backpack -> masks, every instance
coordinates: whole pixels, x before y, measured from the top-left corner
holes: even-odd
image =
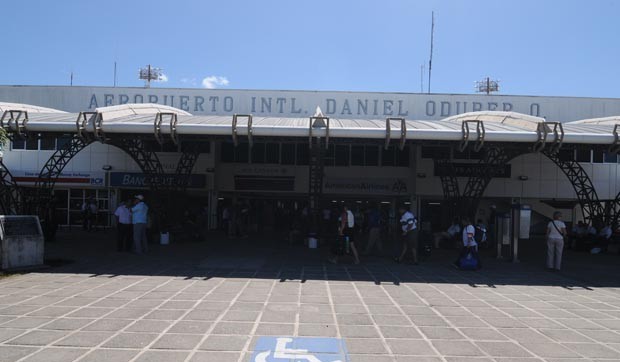
[[[474,240],[479,244],[483,242],[485,231],[478,225],[476,225],[475,228]]]

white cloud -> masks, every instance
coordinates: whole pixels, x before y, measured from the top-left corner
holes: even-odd
[[[208,89],[212,89],[216,88],[220,86],[225,86],[229,85],[229,81],[226,77],[220,76],[208,76],[204,78],[203,77],[202,83],[203,87]]]
[[[169,80],[167,75],[163,73],[161,73],[159,78],[158,81],[161,82],[168,82],[168,80]]]

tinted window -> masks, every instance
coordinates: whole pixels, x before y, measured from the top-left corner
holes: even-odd
[[[249,159],[249,147],[248,143],[240,143],[236,146],[235,151],[235,162],[240,163],[247,163],[249,162],[248,157]]]
[[[309,163],[309,145],[305,143],[301,143],[296,145],[296,164],[299,165],[308,165]]]
[[[252,163],[265,163],[265,144],[263,143],[254,143],[251,149],[252,157]]]
[[[579,162],[587,162],[587,163],[591,162],[591,150],[587,149],[578,149],[576,152],[576,161]]]
[[[355,146],[351,146],[351,165],[354,166],[364,166],[365,162],[364,161],[364,157],[365,153],[364,150],[364,146],[358,145],[353,145]]]
[[[225,142],[221,144],[221,156],[220,158],[222,162],[230,162],[228,163],[234,162],[234,154],[235,152],[233,143],[227,142]]]
[[[349,155],[350,149],[348,145],[337,145],[336,148],[335,153],[336,151],[335,158],[335,165],[338,166],[349,166]]]
[[[368,166],[378,166],[379,160],[379,147],[377,146],[365,146],[365,165]]]
[[[56,139],[52,137],[45,137],[40,140],[40,149],[43,150],[55,150],[56,148]]]
[[[281,164],[290,165],[294,165],[296,156],[295,155],[295,144],[287,143],[285,143],[281,145]]]
[[[276,164],[280,162],[279,158],[280,154],[280,144],[276,143],[270,143],[266,144],[266,151],[265,162],[268,163],[274,163]]]
[[[12,141],[12,149],[17,150],[21,150],[25,149],[25,141],[26,140],[17,138]]]
[[[601,150],[593,150],[593,163],[603,163],[604,157],[604,152]]]

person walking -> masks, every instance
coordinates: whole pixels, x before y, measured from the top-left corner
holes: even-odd
[[[354,215],[350,210],[348,206],[344,205],[342,213],[339,219],[339,223],[338,230],[339,238],[344,239],[345,243],[348,241],[349,247],[354,257],[354,263],[359,264],[360,262],[358,252],[354,242],[354,235],[355,219]],[[332,263],[335,264],[338,262],[338,253],[327,259]]]
[[[376,244],[379,253],[382,254],[383,252],[383,248],[381,238],[381,214],[379,209],[377,205],[375,205],[369,212],[367,217],[368,227],[369,228],[368,241],[364,254],[365,255],[369,255]]]
[[[478,243],[475,236],[476,234],[476,228],[471,222],[469,217],[464,217],[462,220],[462,246],[460,250],[459,255],[453,265],[457,268],[464,268],[465,266],[461,265],[461,260],[467,257],[469,253],[473,259],[473,262],[475,262],[475,269],[479,269],[482,267],[480,258],[478,252]]]
[[[564,244],[564,238],[566,235],[566,226],[563,221],[561,221],[562,216],[561,212],[557,211],[553,213],[553,220],[548,223],[546,237],[547,235],[547,270],[554,271],[560,271]]]
[[[130,199],[118,206],[114,213],[116,218],[117,226],[117,251],[121,252],[130,251],[132,243],[132,233],[133,229],[132,224],[132,214],[130,209],[131,205],[131,201]]]
[[[131,209],[132,216],[134,244],[134,251],[139,254],[148,252],[147,230],[148,212],[148,207],[144,201],[144,195],[136,195],[134,199],[134,205]]]
[[[411,249],[414,264],[417,265],[418,263],[417,251],[418,245],[418,239],[417,220],[414,214],[404,206],[400,206],[399,211],[401,214],[400,222],[401,228],[402,251],[399,257],[394,260],[398,263],[401,263],[404,259],[408,249]]]

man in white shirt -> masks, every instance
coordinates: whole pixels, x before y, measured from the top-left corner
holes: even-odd
[[[547,269],[559,271],[561,267],[562,255],[564,244],[564,237],[566,234],[566,225],[561,220],[562,214],[557,210],[553,215],[553,220],[548,223],[547,230]]]
[[[133,240],[132,235],[133,231],[132,224],[132,217],[130,208],[131,206],[131,200],[127,200],[127,201],[123,203],[115,210],[114,214],[116,218],[117,226],[117,251],[122,252],[131,250],[132,242]]]
[[[434,234],[434,245],[435,249],[439,248],[442,241],[448,240],[450,243],[450,248],[454,248],[454,242],[461,231],[461,227],[458,218],[454,218],[452,223],[448,229],[444,232],[439,232]]]
[[[411,249],[414,265],[418,264],[417,252],[418,246],[418,239],[417,220],[414,214],[404,206],[400,206],[399,211],[401,214],[400,222],[401,228],[402,251],[399,257],[394,260],[398,263],[402,262],[406,254],[408,249]]]
[[[474,226],[471,222],[469,218],[465,217],[462,221],[463,228],[461,236],[463,247],[462,247],[458,257],[454,264],[459,269],[461,266],[460,260],[470,254],[478,261],[477,268],[479,269],[481,266],[481,262],[478,253],[478,245],[475,239],[476,230]]]

